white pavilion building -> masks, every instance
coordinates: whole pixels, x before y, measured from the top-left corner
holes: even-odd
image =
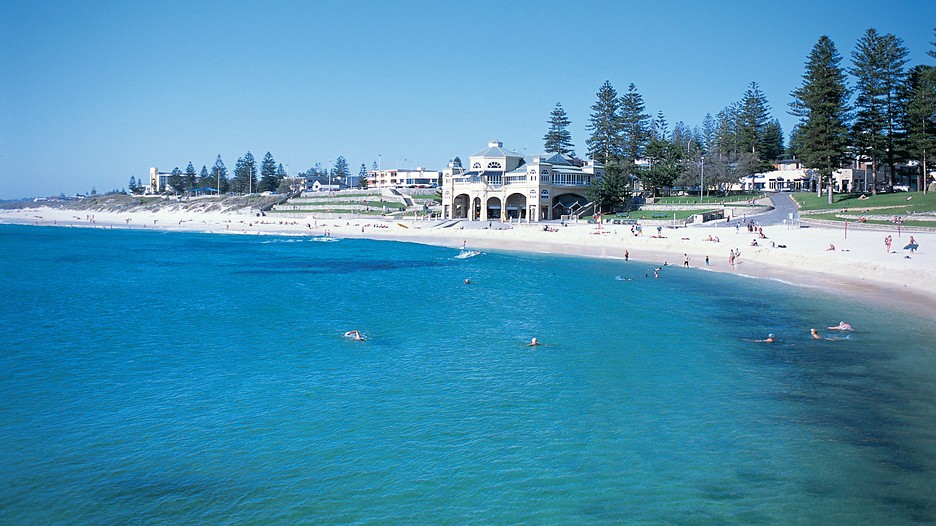
[[[558,154],[548,154],[524,158],[521,154],[505,149],[500,141],[489,142],[487,148],[469,157],[468,168],[451,166],[443,172],[442,195],[443,217],[447,219],[464,219],[486,221],[526,220],[532,222],[557,219],[574,214],[588,202],[584,194],[594,179],[602,176],[605,172],[601,165]]]

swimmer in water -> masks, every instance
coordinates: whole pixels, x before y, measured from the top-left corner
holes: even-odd
[[[851,325],[843,321],[842,321],[836,326],[831,326],[827,328],[831,330],[852,331],[853,329]]]
[[[537,340],[537,338],[533,337],[528,345],[528,346],[532,346],[531,347],[540,345],[540,344]]]
[[[751,340],[755,342],[768,343],[773,343],[775,340],[775,336],[773,333],[769,333],[766,339],[760,340]]]
[[[810,330],[810,333],[813,339],[822,339],[818,332],[815,328],[814,328]]]
[[[357,330],[351,330],[353,331],[348,331],[344,333],[344,337],[359,341],[361,341],[365,340],[364,336]]]

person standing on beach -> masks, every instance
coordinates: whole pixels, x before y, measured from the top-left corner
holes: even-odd
[[[684,267],[689,268],[690,265],[689,264],[690,259],[688,255],[685,252],[684,254]]]
[[[624,255],[625,261],[628,261],[629,259],[629,253],[626,249]]]
[[[886,247],[886,252],[889,253],[891,252],[892,239],[891,235],[887,235],[884,240]]]

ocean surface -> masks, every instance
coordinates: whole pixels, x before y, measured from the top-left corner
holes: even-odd
[[[459,249],[390,242],[0,225],[0,524],[936,524],[936,329],[933,323],[824,291],[694,269],[664,268],[657,279],[646,263],[529,254],[489,253],[461,258]],[[857,331],[841,336],[823,328],[846,319]],[[342,337],[351,328],[366,334],[366,342]],[[812,326],[835,340],[810,340]],[[770,332],[778,337],[773,344],[757,342]],[[533,336],[545,345],[526,346]]]

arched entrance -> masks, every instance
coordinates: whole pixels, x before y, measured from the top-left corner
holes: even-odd
[[[470,197],[466,194],[460,194],[454,198],[452,216],[453,219],[465,219],[469,217],[469,209]]]
[[[506,217],[508,220],[513,219],[525,219],[527,215],[526,205],[527,199],[523,194],[515,193],[507,197],[506,202]]]
[[[503,208],[501,199],[497,197],[491,197],[487,200],[486,209],[486,220],[502,220]]]

